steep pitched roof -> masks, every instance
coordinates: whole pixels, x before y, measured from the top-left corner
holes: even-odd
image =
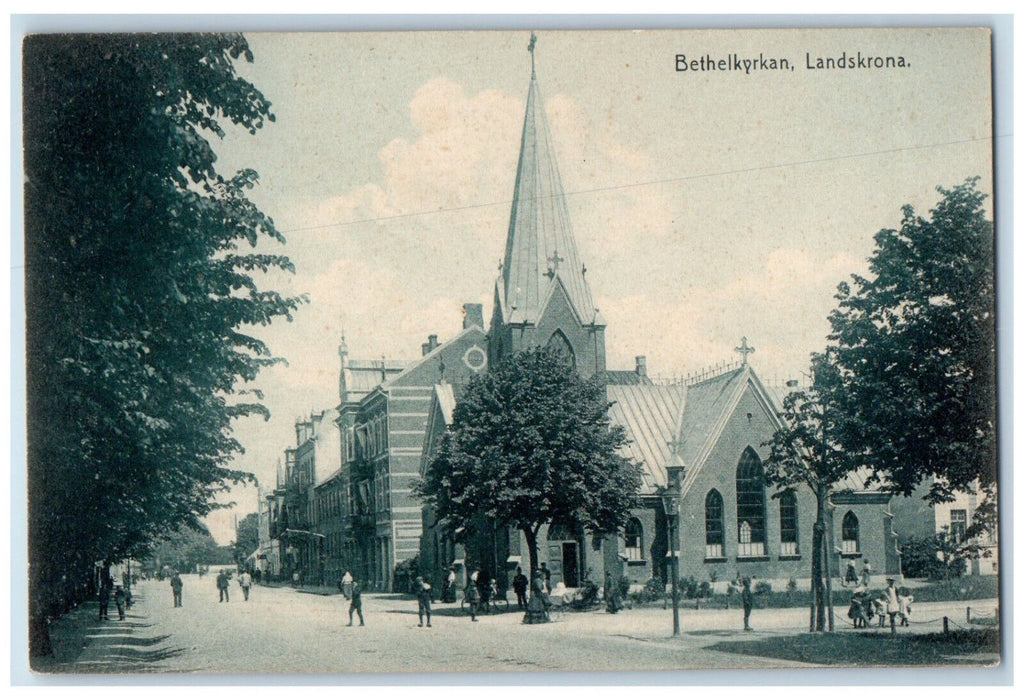
[[[608,401],[614,402],[609,411],[609,416],[613,424],[624,427],[630,442],[624,449],[626,456],[643,463],[643,478],[642,493],[652,493],[658,485],[667,483],[666,467],[679,463],[672,453],[672,448],[686,401],[686,387],[682,385],[661,386],[649,384],[607,384]]]
[[[561,282],[571,303],[584,324],[601,323],[594,305],[572,231],[567,204],[535,76],[533,74],[529,87],[514,194],[502,271],[496,284],[496,307],[505,323],[537,322],[556,282]]]

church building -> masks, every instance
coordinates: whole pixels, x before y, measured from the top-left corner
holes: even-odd
[[[656,383],[648,374],[645,357],[638,357],[632,370],[610,370],[606,368],[605,321],[594,301],[576,243],[534,68],[530,81],[504,259],[496,282],[487,342],[492,365],[519,351],[540,346],[560,349],[584,378],[600,374],[606,379],[611,421],[624,427],[630,442],[624,451],[643,466],[642,507],[632,514],[624,531],[610,536],[584,532],[562,522],[542,528],[538,550],[555,583],[576,587],[588,576],[600,586],[606,573],[642,584],[651,577],[666,578],[671,551],[678,552],[680,576],[722,584],[738,575],[781,581],[809,578],[812,531],[816,509],[814,496],[807,487],[780,491],[765,484],[763,462],[770,452],[764,445],[780,426],[781,391],[764,386],[747,360],[753,351],[744,338],[737,350],[742,359],[680,382]],[[864,488],[862,479],[851,479],[835,498],[833,572],[853,560],[858,572],[868,560],[876,573],[899,573],[899,558],[886,494]],[[526,539],[516,530],[476,527],[466,542],[451,542],[432,528],[433,514],[425,507],[419,567],[439,584],[444,571],[453,565],[462,580],[473,567],[484,570],[507,586],[517,566],[528,567]],[[435,385],[420,469],[426,469],[450,421],[459,386]],[[679,525],[671,545],[660,493],[673,473],[682,474]]]

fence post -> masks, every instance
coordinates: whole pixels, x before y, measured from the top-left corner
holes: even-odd
[[[971,622],[971,607],[967,605],[966,612],[966,618],[969,625]]]
[[[948,635],[949,631],[949,620],[948,616],[944,616],[943,619],[943,633],[947,635]]]

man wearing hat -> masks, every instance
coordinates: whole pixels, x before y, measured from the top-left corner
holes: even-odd
[[[887,576],[886,581],[887,585],[883,595],[885,606],[885,611],[889,618],[890,627],[893,634],[895,634],[895,620],[900,611],[899,600],[898,594],[895,585],[895,579]]]
[[[432,589],[431,585],[425,582],[422,576],[417,576],[415,583],[415,592],[418,602],[419,627],[424,627],[424,615],[426,618],[426,626],[431,628],[431,605]]]

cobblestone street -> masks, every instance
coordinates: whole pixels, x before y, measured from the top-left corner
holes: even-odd
[[[343,673],[577,671],[768,668],[805,666],[797,662],[722,652],[708,648],[723,641],[762,640],[806,631],[806,609],[754,610],[754,633],[737,631],[742,622],[740,610],[681,611],[682,638],[671,639],[671,612],[658,606],[611,615],[602,612],[559,614],[551,625],[521,625],[522,616],[515,612],[483,616],[475,624],[454,605],[436,605],[432,628],[418,628],[415,601],[391,594],[364,594],[365,627],[347,627],[347,602],[341,595],[314,595],[287,588],[255,587],[248,602],[234,585],[229,603],[219,603],[213,577],[186,576],[182,608],[175,609],[167,582],[145,581],[136,588],[136,603],[125,621],[95,622],[95,602],[84,605],[65,624],[85,625],[85,646],[76,658],[46,668],[58,673]],[[922,621],[945,614],[962,622],[966,602],[923,604],[915,610]],[[978,601],[974,609],[994,608],[994,601]],[[842,632],[851,631],[842,619],[836,621]],[[933,631],[934,624],[914,631]]]

